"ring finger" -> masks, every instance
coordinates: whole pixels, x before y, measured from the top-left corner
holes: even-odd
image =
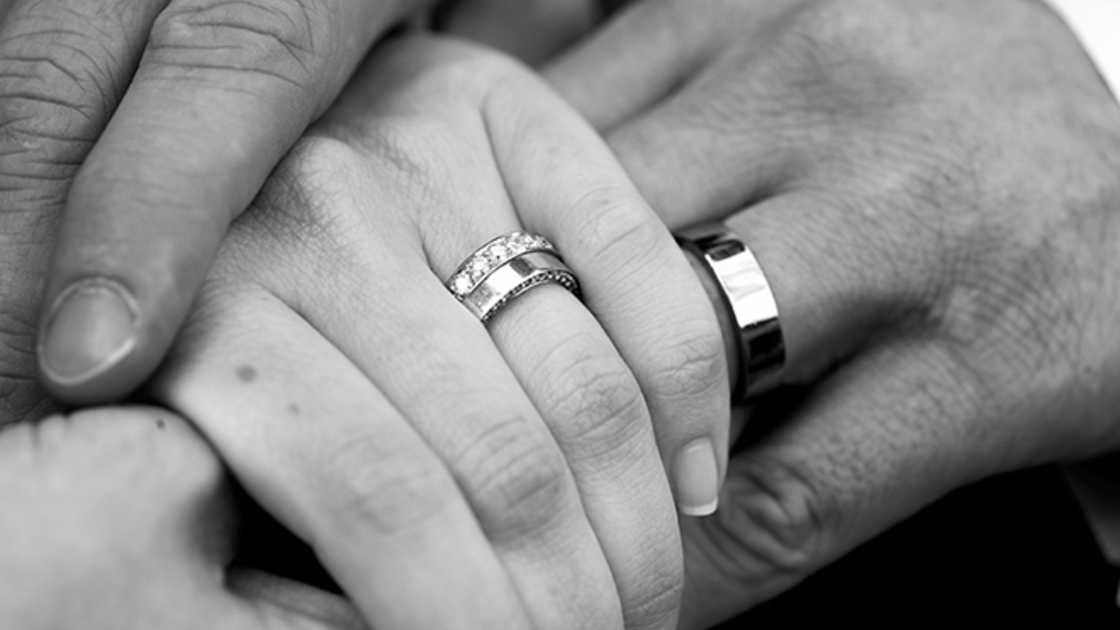
[[[379,122],[372,140],[349,139],[369,155],[370,174],[359,179],[389,182],[367,196],[384,200],[376,213],[365,213],[368,233],[381,234],[391,230],[384,216],[396,213],[419,218],[420,249],[434,271],[423,282],[409,281],[414,294],[431,285],[431,305],[375,318],[386,339],[345,339],[356,347],[396,347],[387,339],[424,338],[424,346],[400,352],[381,352],[380,365],[367,368],[402,409],[410,409],[419,422],[432,422],[425,432],[437,444],[449,433],[445,417],[464,414],[468,400],[479,399],[478,413],[494,415],[501,403],[471,392],[491,391],[498,382],[492,377],[438,377],[416,372],[415,353],[445,354],[455,369],[481,376],[495,343],[518,381],[502,386],[502,397],[521,387],[552,433],[575,478],[584,509],[610,565],[629,627],[660,627],[673,622],[681,568],[675,516],[640,387],[599,323],[573,295],[550,283],[512,301],[487,324],[493,344],[475,318],[440,285],[480,244],[521,227],[490,149],[494,126],[505,123],[481,119],[478,110],[485,91],[473,86],[503,84],[505,74],[521,71],[491,60],[472,49],[416,40],[395,42],[381,52],[359,94],[341,104],[341,111],[353,106]],[[499,547],[526,555],[525,540],[534,540],[532,548],[551,537],[523,516],[506,533],[492,538]],[[430,394],[455,382],[470,383],[470,389],[436,397]],[[408,173],[386,177],[403,163],[415,165]],[[450,92],[463,98],[433,98],[432,89]],[[338,340],[358,327],[338,325]],[[547,135],[527,142],[553,144],[556,138]],[[394,263],[370,263],[381,269],[392,269]],[[384,311],[386,304],[370,304],[366,308]],[[463,439],[457,436],[448,442],[449,450]],[[404,288],[379,293],[397,296]],[[485,512],[508,513],[506,506]]]

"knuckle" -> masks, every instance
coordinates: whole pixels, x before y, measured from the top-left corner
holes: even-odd
[[[682,547],[679,534],[674,521],[671,535],[647,542],[647,556],[652,561],[640,582],[641,586],[636,596],[624,597],[623,602],[627,628],[646,629],[673,627],[680,609],[685,586],[685,573]]]
[[[662,342],[661,346],[650,353],[652,369],[649,387],[658,394],[670,400],[687,399],[710,394],[720,394],[719,405],[726,406],[724,391],[728,378],[725,364],[726,356],[723,337],[717,327],[706,321],[694,321],[676,326],[672,337]]]
[[[118,89],[104,62],[94,57],[103,45],[71,29],[65,30],[37,30],[0,43],[0,182],[6,198],[5,211],[26,207],[61,206],[65,199],[67,185],[88,153],[119,98]],[[58,44],[36,48],[20,42],[33,37],[41,37]]]
[[[839,511],[834,501],[829,500],[822,490],[794,466],[769,459],[755,459],[740,467],[727,481],[728,509],[717,512],[720,527],[734,539],[730,544],[737,550],[718,562],[728,562],[729,578],[740,583],[757,583],[759,579],[800,578],[810,573],[824,563],[830,532],[834,530]]]
[[[332,273],[350,261],[345,256],[354,249],[349,245],[356,235],[365,233],[354,224],[360,217],[345,210],[357,207],[350,197],[352,190],[347,174],[352,172],[359,159],[356,152],[344,142],[321,136],[303,138],[276,169],[250,209],[239,218],[236,237],[247,231],[249,247],[264,234],[278,241],[283,251],[308,251],[329,253],[329,255],[306,257],[317,264],[332,264]]]
[[[633,190],[612,184],[601,184],[587,188],[568,208],[565,223],[579,226],[580,237],[591,244],[588,248],[596,268],[630,270],[644,267],[646,262],[657,259],[657,255],[667,238],[663,227]]]
[[[645,435],[649,417],[642,391],[635,378],[614,357],[606,356],[594,349],[580,348],[579,340],[575,339],[553,352],[569,355],[549,357],[541,365],[558,366],[544,375],[544,381],[555,384],[548,388],[551,396],[543,400],[542,406],[556,421],[553,429],[564,444],[569,457],[578,460],[616,455],[630,445],[634,445]]]
[[[184,0],[173,4],[153,24],[147,51],[148,61],[159,67],[202,69],[266,76],[308,90],[315,88],[317,75],[315,62],[327,57],[321,47],[334,44],[331,37],[336,17],[331,8],[332,4],[321,0]]]
[[[791,119],[786,124],[799,124],[813,130],[831,127],[835,119],[864,120],[910,98],[917,90],[918,84],[894,48],[882,44],[881,33],[896,30],[899,20],[906,20],[905,12],[879,0],[826,0],[799,4],[779,43],[765,56],[760,75],[773,93],[771,101],[775,113],[785,111]]]
[[[390,536],[405,533],[417,526],[444,513],[454,502],[454,489],[441,466],[428,457],[417,457],[414,451],[403,449],[391,450],[374,443],[372,437],[359,437],[340,447],[324,470],[316,474],[321,476],[327,502],[333,508],[328,512],[337,524],[358,530],[369,528]]]
[[[566,462],[548,434],[519,415],[491,425],[489,429],[471,441],[465,449],[454,457],[455,467],[484,529],[495,544],[501,544],[539,532],[566,515],[575,504],[574,487]]]

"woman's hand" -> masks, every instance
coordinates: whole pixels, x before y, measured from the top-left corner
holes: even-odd
[[[0,180],[5,212],[17,217],[12,246],[28,250],[44,268],[51,253],[27,245],[26,235],[59,235],[45,288],[37,282],[9,289],[23,335],[30,321],[39,320],[39,373],[51,394],[72,404],[119,400],[145,380],[164,357],[229,224],[250,203],[273,168],[313,120],[332,103],[374,41],[392,27],[419,15],[435,3],[427,0],[0,0]],[[598,15],[588,0],[505,3],[460,0],[440,5],[444,26],[493,41],[528,57],[543,57],[591,25]],[[43,305],[35,318],[21,312]]]
[[[384,43],[341,98],[277,169],[253,208],[235,223],[174,355],[154,387],[158,398],[197,423],[253,497],[316,550],[324,564],[375,627],[673,628],[684,566],[669,477],[683,511],[712,510],[727,447],[728,379],[715,313],[680,250],[593,130],[524,67],[480,48],[435,39],[405,38]],[[547,236],[582,283],[583,302],[551,283],[517,298],[484,327],[443,285],[461,261],[494,236],[520,229]],[[663,467],[657,446],[671,456]]]
[[[769,427],[733,459],[717,518],[684,523],[687,573],[684,627],[703,627],[775,594],[948,491],[977,478],[1037,463],[1082,458],[1120,446],[1120,337],[1114,333],[1120,310],[1120,111],[1068,29],[1040,3],[1019,1],[776,0],[680,2],[640,2],[546,71],[554,84],[596,124],[655,210],[674,228],[744,210],[730,221],[765,269],[778,304],[788,351],[786,383],[800,387],[754,409],[755,423]]]
[[[0,430],[0,583],[0,626],[28,630],[67,628],[105,629],[144,628],[237,628],[243,630],[359,630],[364,627],[353,610],[341,597],[248,569],[226,570],[234,549],[236,523],[225,473],[214,452],[186,422],[164,410],[137,407],[88,410]]]

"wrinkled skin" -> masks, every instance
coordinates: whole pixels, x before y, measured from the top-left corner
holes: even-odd
[[[409,0],[0,0],[0,349],[0,423],[45,416],[53,407],[44,398],[44,386],[57,398],[71,404],[105,403],[121,399],[144,381],[164,357],[232,219],[244,211],[282,157],[335,99],[373,43],[398,24],[418,22],[433,2]],[[444,27],[468,34],[515,31],[498,42],[515,54],[540,59],[594,23],[600,10],[592,0],[515,1],[503,0],[455,0],[439,5]],[[134,299],[132,350],[101,363],[93,348],[72,337],[44,335],[59,295],[77,281],[111,282]],[[38,360],[55,356],[54,369],[39,369]],[[37,336],[45,351],[35,355]],[[98,318],[86,316],[87,328]]]
[[[384,43],[337,105],[301,140],[230,234],[174,354],[150,392],[196,424],[254,499],[311,546],[366,620],[377,628],[449,627],[674,628],[684,574],[676,510],[658,447],[691,424],[704,430],[712,419],[726,432],[728,381],[715,313],[687,260],[592,129],[524,67],[485,49],[427,38],[403,38]],[[582,281],[583,302],[556,286],[540,287],[517,299],[484,328],[441,284],[479,243],[518,227],[549,237]],[[655,436],[651,413],[676,420]]]
[[[786,382],[799,388],[752,410],[758,426],[775,426],[733,458],[718,517],[684,525],[688,577],[683,627],[702,627],[772,596],[951,489],[981,477],[1034,464],[1088,457],[1120,446],[1120,339],[1114,331],[1120,308],[1120,111],[1068,29],[1040,3],[1014,0],[988,2],[843,0],[668,1],[640,2],[546,71],[553,83],[600,129],[647,199],[672,228],[727,215],[765,268],[780,310],[789,354]]]
[[[477,486],[484,497],[471,497],[470,507],[480,512],[485,535],[514,548],[506,556],[522,554],[513,541],[528,550],[536,563],[548,559],[547,568],[540,570],[541,581],[561,580],[556,564],[573,568],[572,573],[580,575],[586,597],[566,598],[551,594],[568,595],[567,589],[539,588],[547,603],[561,610],[550,619],[548,610],[537,612],[538,625],[559,627],[609,627],[624,618],[634,627],[672,627],[680,590],[680,565],[675,520],[663,475],[667,472],[657,457],[639,381],[648,387],[649,404],[661,407],[676,422],[667,428],[670,441],[689,437],[679,430],[691,414],[697,422],[718,424],[717,434],[710,439],[727,442],[722,400],[727,400],[727,379],[723,368],[723,352],[714,318],[698,283],[662,225],[658,224],[615,166],[607,178],[598,174],[575,180],[587,188],[572,188],[564,193],[574,206],[569,215],[539,219],[537,229],[550,234],[563,247],[564,239],[575,239],[566,252],[576,270],[588,271],[590,281],[584,284],[589,303],[617,334],[614,339],[627,355],[645,357],[636,363],[643,366],[636,379],[614,354],[615,348],[582,308],[572,309],[570,298],[553,296],[536,308],[557,322],[556,332],[561,336],[543,336],[525,328],[519,335],[495,333],[513,347],[513,363],[534,366],[534,374],[526,375],[520,369],[518,375],[533,379],[528,388],[533,390],[531,403],[544,407],[551,421],[574,421],[568,431],[557,436],[563,453],[569,459],[562,462],[556,446],[548,446],[551,438],[542,439],[539,427],[526,433],[525,421],[537,414],[510,393],[517,390],[516,382],[497,393],[493,386],[502,380],[471,388],[465,398],[443,400],[441,422],[452,416],[492,416],[491,431],[478,435],[478,445],[468,453],[438,453],[448,458],[469,455],[470,460],[494,449],[481,468],[469,461],[458,463],[477,467],[455,471],[455,482]],[[327,549],[319,548],[321,554],[334,554],[337,563],[344,564],[339,580],[358,594],[357,601],[372,618],[390,617],[384,627],[411,627],[439,615],[429,610],[427,590],[456,592],[457,597],[444,597],[445,615],[460,619],[465,602],[488,601],[476,622],[482,627],[501,626],[492,622],[506,613],[505,623],[521,626],[525,614],[505,610],[496,604],[500,597],[480,596],[475,584],[483,589],[497,583],[500,590],[504,581],[485,577],[468,559],[457,576],[460,583],[470,583],[466,589],[445,588],[447,585],[425,578],[423,586],[414,586],[422,595],[396,598],[390,593],[367,593],[370,589],[364,567],[353,565],[368,563],[368,558],[338,550],[356,542],[339,535],[338,527],[377,530],[394,511],[404,514],[393,518],[404,519],[411,525],[416,505],[456,505],[456,515],[463,527],[477,529],[479,526],[443,476],[433,483],[432,475],[438,476],[444,471],[430,455],[418,463],[405,454],[414,450],[403,449],[389,462],[383,462],[372,447],[383,448],[372,442],[358,441],[360,449],[349,445],[356,435],[352,432],[335,435],[319,455],[331,458],[314,463],[315,457],[308,457],[304,435],[292,431],[287,437],[298,437],[301,441],[288,443],[288,448],[276,448],[285,439],[273,432],[269,443],[245,444],[246,420],[260,420],[237,417],[243,413],[235,403],[254,400],[253,395],[241,393],[225,399],[227,407],[218,408],[212,405],[215,390],[227,391],[232,377],[250,383],[256,370],[271,365],[269,361],[284,363],[292,357],[265,356],[249,372],[240,367],[222,371],[224,355],[203,345],[201,353],[188,344],[180,348],[177,367],[187,364],[186,378],[163,377],[159,390],[166,400],[197,413],[194,418],[216,442],[233,467],[266,495],[260,498],[306,538],[319,538]],[[245,249],[277,255],[284,248],[283,259],[308,263],[308,267],[347,272],[347,276],[334,276],[335,280],[376,275],[386,264],[366,268],[335,247],[318,248],[321,244],[307,235],[295,240],[271,239],[264,233],[299,232],[305,227],[314,234],[321,223],[328,242],[337,245],[329,233],[343,222],[356,220],[358,215],[335,216],[339,209],[331,207],[334,196],[323,197],[331,190],[331,184],[350,185],[336,174],[320,177],[327,167],[337,167],[340,160],[354,163],[355,168],[368,169],[361,161],[376,158],[374,161],[404,159],[395,165],[406,173],[391,172],[380,176],[401,178],[395,185],[417,176],[417,181],[405,185],[406,195],[430,184],[411,170],[420,166],[405,159],[417,145],[428,151],[416,157],[420,162],[436,160],[434,167],[444,167],[438,160],[446,154],[437,146],[426,145],[428,126],[421,115],[414,124],[403,114],[383,127],[371,116],[368,104],[336,117],[331,133],[312,138],[293,153],[261,204],[278,203],[285,207],[260,209],[240,233],[248,236],[240,246],[229,246],[227,257],[246,261]],[[479,78],[524,75],[526,72],[496,58],[475,63],[460,63],[459,54],[444,53],[443,63],[453,69],[441,72],[438,55],[428,58],[419,54],[420,63],[402,64],[395,78],[387,82],[405,84],[400,94],[389,91],[407,105],[409,98],[443,98],[444,81],[465,89],[448,111],[428,110],[477,117],[480,112],[471,109],[488,104],[470,100],[484,96]],[[239,300],[221,303],[230,310],[260,296],[261,292],[286,293],[278,302],[298,313],[297,303],[305,308],[323,287],[318,279],[305,276],[303,267],[276,265],[268,269],[268,281],[257,278],[259,287],[252,282],[231,283],[229,275],[216,275],[213,284],[226,287],[237,284]],[[303,386],[316,385],[317,391],[305,391],[304,407],[321,417],[341,417],[340,410],[322,401],[351,400],[362,396],[355,395],[355,388],[368,396],[369,384],[354,366],[343,366],[341,371],[309,369],[310,374],[325,374],[331,388],[307,378],[307,374],[289,374],[289,378]],[[432,544],[416,544],[429,558],[452,563],[470,556],[471,550],[485,545],[485,539],[477,535],[465,544],[447,518],[435,518],[422,538]],[[491,178],[483,188],[487,193],[506,193],[492,181],[493,173],[476,171],[492,158],[485,144],[469,148],[483,153],[466,159],[472,167],[453,172],[452,179],[464,181],[469,189]],[[396,564],[378,557],[380,576],[388,576],[390,581],[409,570],[425,576],[442,575],[440,569],[417,561],[418,556],[398,552]],[[661,300],[642,297],[652,289],[663,291],[667,282],[689,287],[682,293],[670,290],[669,297],[680,299],[680,304],[666,304],[652,318],[625,303],[627,299],[655,305]],[[349,304],[343,298],[351,287],[334,284],[328,302],[336,311],[322,314],[328,325],[354,328],[353,322],[342,323],[359,313],[344,311]],[[149,244],[168,237],[168,226],[159,222],[131,222],[129,237]],[[321,487],[312,488],[314,494],[299,496],[299,489],[284,485],[285,475],[301,469],[292,465],[292,457],[315,471],[301,476],[296,484],[313,485],[317,480],[335,484],[328,493]],[[591,140],[592,151],[577,150],[578,156],[601,168],[612,162],[602,149],[596,146],[597,139],[582,128],[576,118],[575,136]],[[456,251],[461,258],[469,248],[496,232],[491,228],[502,223],[478,226],[465,232],[472,237],[458,244]],[[192,326],[192,339],[204,339],[230,332],[225,324],[196,324]],[[13,276],[24,290],[38,286],[34,269],[14,268]],[[44,230],[24,253],[37,256],[38,262],[51,243],[50,234]],[[562,226],[550,225],[550,220],[576,222],[576,228],[593,229],[603,233],[579,236],[579,229],[572,230],[577,236],[555,233]],[[322,513],[323,502],[338,512],[327,523],[301,521],[312,508]],[[276,339],[291,339],[284,327],[274,329],[250,317],[252,331],[270,330],[277,335],[262,342],[274,345]],[[445,209],[463,204],[464,198],[443,198],[454,192],[433,187],[434,198],[419,201],[443,201]],[[4,419],[40,418],[46,411],[43,407],[23,406]],[[606,536],[610,559],[603,559],[592,534],[594,530],[615,530]],[[547,161],[558,156],[544,155],[544,164],[527,160],[526,165],[555,173],[569,165]],[[308,340],[318,359],[338,352],[317,339]],[[196,315],[196,320],[206,321],[217,310],[209,297]],[[18,381],[29,386],[20,390],[29,401],[42,394],[26,377]],[[408,368],[413,373],[434,367],[426,354]],[[495,205],[476,190],[466,200],[485,208]],[[457,326],[464,325],[462,308],[449,301],[441,307],[459,318]],[[621,300],[612,299],[611,283],[623,283],[629,291]],[[393,220],[404,220],[408,227],[424,227],[425,223],[398,212]],[[599,579],[590,579],[586,569],[574,570],[575,566],[597,563]],[[400,71],[417,71],[417,77],[435,76],[417,81],[420,87],[410,89],[408,75]],[[499,122],[516,104],[508,100],[512,93],[507,91],[505,109],[495,109]],[[262,273],[260,266],[272,259],[263,255],[253,265],[232,265]],[[550,546],[520,542],[521,539],[556,538]],[[349,144],[372,143],[365,151],[338,151]],[[437,136],[438,143],[448,143],[448,152],[459,149],[452,141],[462,138]],[[580,486],[580,491],[599,493],[580,504],[578,495],[571,488]],[[558,562],[546,553],[548,549],[564,549],[564,562]],[[401,124],[401,129],[378,141],[376,133]],[[375,415],[392,415],[383,402],[380,408],[363,408]],[[588,222],[598,212],[611,216],[612,222]],[[410,271],[432,273],[427,263],[421,260]],[[235,348],[242,359],[255,348],[252,344]],[[558,521],[566,523],[567,537],[556,534],[553,529],[564,529],[551,524]],[[564,203],[559,190],[549,189],[550,201]],[[580,539],[584,553],[573,553],[571,539]],[[308,191],[306,195],[284,196],[283,189]],[[597,267],[610,263],[614,277],[603,274]],[[301,406],[293,402],[284,412],[299,415]],[[57,217],[47,211],[39,217],[48,225]],[[297,278],[314,284],[297,287],[300,290],[290,291]],[[457,372],[474,370],[478,379],[489,374],[475,366]],[[487,511],[499,515],[498,524],[486,522]],[[220,572],[220,560],[206,563],[209,570]],[[302,356],[300,366],[323,366]],[[291,382],[272,383],[291,394]],[[509,609],[517,609],[516,596],[507,595]],[[279,213],[279,220],[261,220],[260,215]],[[344,345],[369,339],[328,340]],[[4,302],[6,307],[21,307],[21,299]],[[24,527],[39,527],[42,524],[30,519],[23,522]],[[230,294],[226,290],[208,290],[208,296]],[[616,464],[613,451],[624,450],[628,457],[618,458]],[[576,326],[569,325],[573,312],[582,320]],[[388,602],[388,607],[406,612],[392,613],[376,601]],[[361,354],[354,346],[342,348],[347,354]],[[367,127],[365,136],[345,130]],[[378,462],[377,472],[367,470],[370,460]],[[263,467],[254,467],[261,463],[250,459],[260,457],[269,461]],[[186,242],[197,236],[190,233],[178,234]],[[368,200],[377,198],[369,188],[363,190]],[[612,495],[626,494],[628,502],[610,498]],[[26,360],[13,370],[15,376],[26,367]],[[139,620],[152,611],[140,606]],[[426,227],[437,234],[449,226]],[[503,322],[517,321],[513,309]],[[156,565],[168,559],[156,555],[151,558]],[[365,366],[369,370],[376,357],[365,358]],[[571,130],[558,127],[553,133],[564,131],[564,142]],[[528,595],[530,609],[541,604]],[[157,275],[149,268],[137,268],[135,271]],[[408,212],[423,209],[423,206],[407,205]],[[211,387],[214,378],[223,381],[220,388]],[[383,105],[393,119],[394,105]],[[415,315],[402,313],[397,324]],[[514,403],[495,400],[495,396],[514,399]],[[532,201],[542,194],[528,189]],[[29,326],[19,332],[19,338],[26,338]],[[470,332],[478,345],[478,327]],[[83,242],[83,246],[96,244],[96,237]],[[235,318],[213,321],[246,323]],[[437,294],[445,301],[448,297],[441,287]],[[431,274],[423,281],[431,291]],[[471,398],[481,411],[472,412]],[[322,532],[324,526],[337,528],[329,533]],[[403,355],[406,362],[416,358],[411,354]],[[509,145],[514,151],[522,151],[520,145]],[[13,237],[25,238],[14,228]],[[283,474],[268,465],[283,467]],[[542,527],[541,518],[550,523],[549,527]],[[97,533],[91,533],[90,541],[97,541]],[[364,429],[341,425],[356,432]],[[15,163],[26,164],[27,155]],[[532,116],[532,107],[521,113]],[[520,318],[531,318],[532,309]],[[500,323],[495,326],[510,327],[514,324]],[[335,236],[353,238],[355,233]],[[114,417],[108,410],[101,417]],[[608,561],[614,574],[607,574]],[[517,129],[502,131],[517,135]],[[17,401],[17,396],[6,398],[9,402]],[[642,514],[640,520],[628,511]],[[495,125],[501,132],[504,121]],[[267,590],[276,590],[271,581]],[[579,175],[579,167],[569,174]],[[432,164],[419,170],[432,170]],[[286,274],[274,275],[281,268]],[[462,119],[442,123],[460,123]],[[420,403],[424,397],[413,396]],[[402,487],[398,482],[410,480]]]
[[[703,627],[771,596],[950,489],[982,476],[1039,462],[1075,459],[1115,448],[1117,350],[1110,326],[1116,315],[1118,270],[1108,254],[1116,241],[1120,114],[1065,26],[1033,2],[851,2],[645,2],[547,72],[553,83],[598,126],[654,208],[673,226],[747,209],[731,219],[765,267],[782,311],[788,346],[792,405],[763,404],[754,410],[755,423],[779,425],[733,458],[719,516],[683,525],[687,572],[683,627]]]

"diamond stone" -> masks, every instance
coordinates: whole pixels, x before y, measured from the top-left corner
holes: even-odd
[[[466,294],[471,287],[471,282],[466,275],[460,274],[452,281],[452,289],[459,294]]]

